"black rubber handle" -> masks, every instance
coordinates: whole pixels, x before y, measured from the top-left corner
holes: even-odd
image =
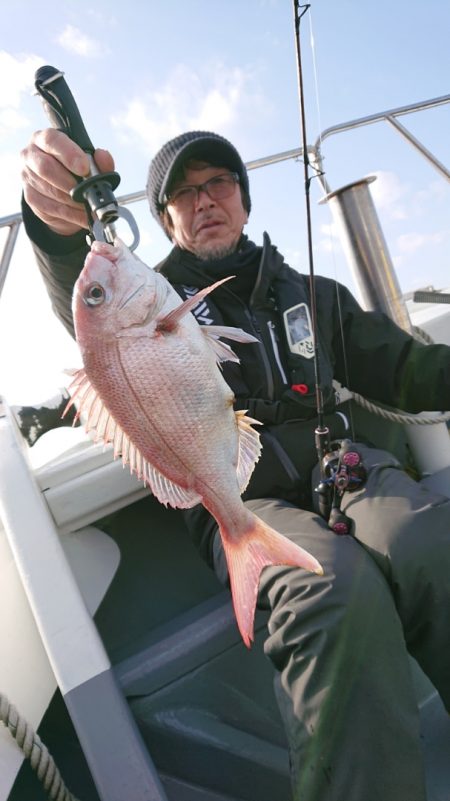
[[[113,242],[115,234],[112,226],[119,217],[126,218],[133,235],[133,240],[129,247],[132,251],[139,244],[139,233],[136,222],[129,211],[120,207],[114,195],[114,191],[120,182],[120,176],[117,172],[99,173],[92,162],[89,176],[84,179],[77,175],[78,183],[70,193],[74,200],[85,203],[88,214],[89,227],[96,239]],[[53,127],[65,133],[84,151],[93,157],[95,149],[86,130],[76,103],[61,71],[51,66],[47,65],[39,68],[35,74],[35,85],[37,92],[42,98],[44,107]]]
[[[44,101],[44,106],[53,127],[63,131],[86,152],[93,155],[95,149],[86,130],[76,103],[64,77],[62,72],[54,67],[48,65],[39,68],[35,74],[35,88]]]

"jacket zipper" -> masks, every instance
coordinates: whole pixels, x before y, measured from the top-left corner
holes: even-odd
[[[245,309],[245,312],[251,322],[252,327],[255,333],[259,336],[262,341],[262,346],[259,350],[260,356],[261,356],[265,372],[267,388],[267,394],[268,400],[274,400],[274,383],[272,369],[268,356],[264,347],[264,342],[259,324],[256,318],[243,304]]]
[[[277,340],[275,324],[270,319],[267,323],[274,353],[275,358],[283,383],[287,385],[289,384],[285,373],[282,364]]]

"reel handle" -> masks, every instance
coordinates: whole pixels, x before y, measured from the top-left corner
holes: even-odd
[[[330,443],[327,451],[321,457],[321,480],[317,488],[319,513],[328,522],[328,526],[338,535],[349,534],[352,528],[352,520],[341,511],[340,507],[344,492],[354,492],[363,486],[368,476],[360,453],[351,440],[345,439]]]
[[[341,511],[339,507],[332,507],[328,520],[328,526],[334,533],[340,536],[350,534],[352,527],[352,522],[350,518]]]

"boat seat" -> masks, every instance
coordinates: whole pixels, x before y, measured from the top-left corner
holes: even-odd
[[[155,763],[168,798],[178,801],[199,801],[204,797],[230,801],[245,798],[260,801],[290,801],[289,767],[285,736],[273,691],[273,670],[263,654],[265,615],[257,614],[254,646],[249,652],[240,641],[228,593],[222,590],[213,573],[198,558],[181,525],[179,512],[165,509],[117,462],[111,461],[110,451],[80,438],[63,456],[36,466],[33,472],[71,564],[78,562],[70,548],[78,549],[87,530],[85,542],[87,558],[79,556],[80,570],[74,569],[76,581],[82,584],[84,571],[89,569],[90,537],[108,537],[91,526],[126,507],[127,524],[119,537],[109,537],[121,559],[94,620],[113,664],[114,681],[126,697],[144,742]],[[450,728],[434,689],[412,661],[423,730],[423,738],[429,786],[429,801],[448,801],[436,776],[447,776],[442,766],[450,741]],[[146,503],[152,525],[136,531],[133,510]],[[106,798],[114,791],[117,774],[110,780]],[[145,792],[135,798],[146,799]],[[87,755],[92,746],[88,740]]]

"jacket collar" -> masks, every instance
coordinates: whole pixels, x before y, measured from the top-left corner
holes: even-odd
[[[211,283],[211,274],[206,273],[204,263],[197,259],[194,255],[175,246],[163,261],[156,265],[155,269],[160,272],[173,284],[195,285],[202,288]],[[251,294],[251,304],[258,305],[263,302],[267,295],[270,285],[278,275],[284,263],[283,258],[271,241],[269,235],[264,231],[263,238],[263,247],[258,247],[245,236],[241,241],[241,251],[244,255],[249,249],[254,249],[259,256],[260,262],[254,288]],[[232,271],[233,255],[218,262],[218,269],[226,270],[226,261],[230,262],[230,272]],[[225,291],[233,290],[225,286],[219,289]]]

